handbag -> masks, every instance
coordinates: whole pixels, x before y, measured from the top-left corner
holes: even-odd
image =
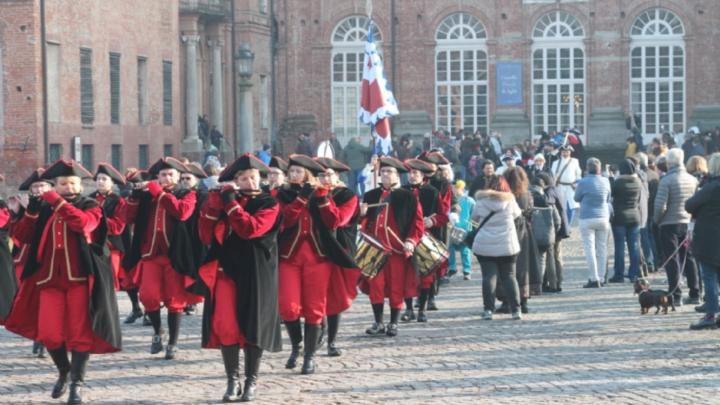
[[[471,248],[474,242],[477,233],[487,222],[495,213],[495,211],[490,212],[478,226],[474,227],[469,231],[468,231],[466,236],[464,240],[465,245]]]

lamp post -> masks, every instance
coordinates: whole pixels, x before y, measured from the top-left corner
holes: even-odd
[[[252,130],[253,126],[252,115],[252,95],[251,90],[252,84],[250,80],[253,73],[253,64],[255,55],[250,49],[249,44],[245,43],[240,45],[234,56],[236,61],[238,79],[238,109],[236,117],[237,121],[235,139],[235,153],[236,157],[247,152],[253,153],[253,143]]]

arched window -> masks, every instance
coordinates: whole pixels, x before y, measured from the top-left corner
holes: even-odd
[[[666,9],[656,8],[645,11],[637,17],[631,28],[630,62],[631,106],[634,114],[640,116],[641,123],[637,123],[645,137],[651,138],[666,132],[684,132],[685,124],[685,49],[683,36],[685,32],[682,23],[676,15]]]
[[[485,43],[487,35],[483,24],[473,15],[458,13],[446,17],[440,24],[436,33],[436,104],[435,118],[436,128],[450,130],[453,134],[459,129],[487,131],[488,119],[488,84],[487,51]]]
[[[583,27],[575,17],[563,11],[553,11],[541,16],[533,30],[532,63],[532,114],[533,134],[538,134],[542,131],[564,130],[569,127],[575,127],[585,134],[585,61],[583,40],[585,36]]]
[[[364,16],[353,16],[345,19],[338,24],[332,35],[332,65],[331,69],[332,129],[342,144],[346,144],[352,136],[370,134],[366,126],[360,124],[357,116],[360,103],[360,92],[363,69],[362,65],[367,38],[368,18]],[[382,38],[375,24],[373,24],[373,35],[379,51]]]

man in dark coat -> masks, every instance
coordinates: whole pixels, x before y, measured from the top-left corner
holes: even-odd
[[[281,349],[281,328],[278,307],[278,251],[276,242],[281,220],[280,207],[276,200],[260,189],[260,174],[266,174],[269,170],[260,160],[250,154],[245,154],[226,168],[220,176],[220,181],[231,181],[235,184],[224,186],[222,190],[210,192],[207,203],[203,206],[199,220],[199,232],[203,243],[211,244],[208,261],[202,268],[199,275],[208,290],[203,316],[202,341],[203,348],[216,348],[220,346],[227,376],[227,388],[223,398],[223,402],[254,400],[261,355],[265,349],[275,353]],[[239,350],[242,345],[245,356],[245,380],[244,391],[239,385]]]
[[[11,214],[4,200],[0,199],[0,322],[6,318],[10,311],[17,286],[12,257],[9,246],[9,239],[8,237]]]
[[[31,200],[23,216],[13,228],[13,236],[29,247],[27,262],[23,268],[21,288],[15,298],[13,310],[4,323],[7,329],[28,338],[42,342],[47,348],[59,372],[59,377],[52,390],[52,398],[58,398],[66,392],[69,373],[71,381],[68,403],[77,404],[82,402],[80,390],[84,383],[85,371],[90,353],[107,353],[121,350],[121,341],[118,312],[108,251],[105,246],[106,233],[101,209],[95,200],[82,196],[81,179],[93,176],[77,162],[59,160],[42,174],[42,178],[55,179],[55,189]],[[99,226],[101,239],[89,245],[87,240]],[[72,351],[72,359],[68,359],[67,351]]]

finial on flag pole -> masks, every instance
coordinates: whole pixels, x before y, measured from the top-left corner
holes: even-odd
[[[366,0],[366,10],[368,17],[371,17],[372,15],[372,0]]]

